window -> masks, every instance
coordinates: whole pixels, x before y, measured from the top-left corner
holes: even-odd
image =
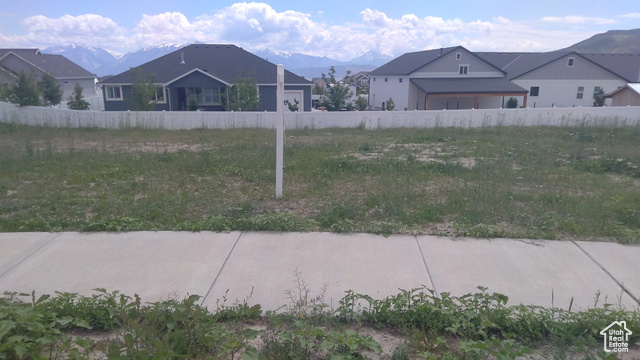
[[[528,94],[532,97],[539,96],[539,86],[532,86],[530,89],[530,93]]]
[[[456,60],[461,60],[461,53],[456,53]]]
[[[573,67],[575,62],[575,58],[571,57],[569,59],[568,57],[568,61],[567,66],[569,67]]]
[[[403,78],[399,78],[399,83],[402,83],[403,82]]]
[[[583,85],[578,87],[577,95],[577,99],[583,99],[584,89]]]
[[[469,65],[459,65],[459,74],[462,75],[467,75],[468,73]]]
[[[376,80],[375,76],[373,79],[374,83]]]
[[[188,87],[187,90],[187,99],[195,99],[198,105],[216,105],[221,104],[220,95],[220,88],[208,88],[192,87]]]
[[[593,95],[593,99],[596,99],[602,90],[603,93],[602,87],[600,86],[595,86],[594,88]]]
[[[122,94],[121,87],[119,86],[107,86],[105,87],[106,95],[106,99],[109,100],[122,100]]]
[[[154,97],[150,100],[155,101],[158,103],[166,103],[165,88],[161,87],[158,87]]]
[[[388,78],[385,78],[385,82],[388,82]]]

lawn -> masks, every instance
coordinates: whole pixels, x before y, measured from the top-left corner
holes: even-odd
[[[275,131],[255,129],[169,131],[133,128],[120,130],[88,129],[66,129],[0,124],[0,231],[258,230],[405,233],[463,236],[597,240],[639,243],[640,239],[640,127],[505,127],[366,130],[358,129],[335,129],[286,131],[283,199],[275,199]]]

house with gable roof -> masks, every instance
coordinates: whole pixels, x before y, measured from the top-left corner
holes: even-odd
[[[472,52],[460,46],[405,54],[370,72],[370,106],[375,109],[382,109],[389,98],[393,99],[397,110],[458,109],[470,109],[503,108],[511,97],[517,98],[519,107],[592,107],[596,96],[601,96],[634,83],[640,83],[640,54],[588,54],[571,51],[558,51],[539,53]],[[619,98],[630,91],[625,91]]]
[[[483,109],[504,107],[504,98],[515,97],[522,97],[521,105],[526,106],[527,90],[507,79],[507,72],[480,57],[461,46],[407,53],[374,70],[369,74],[370,80],[369,104],[372,109],[383,109],[387,100],[392,98],[396,110],[460,109]]]
[[[138,66],[147,74],[155,74],[155,80],[158,90],[154,98],[156,102],[155,111],[185,111],[190,98],[196,100],[199,109],[207,111],[224,111],[227,107],[227,90],[237,77],[252,77],[258,88],[260,103],[259,111],[276,111],[277,66],[235,45],[215,44],[193,44]],[[134,81],[132,72],[130,70],[101,81],[106,111],[119,111],[130,110],[125,100],[131,96],[131,86]],[[285,100],[291,101],[298,100],[300,111],[311,111],[311,92],[313,83],[285,69]]]
[[[67,99],[73,92],[76,82],[82,86],[85,100],[96,98],[99,93],[97,86],[97,76],[95,75],[61,55],[44,54],[38,49],[0,49],[0,83],[4,83],[11,84],[17,80],[22,71],[32,76],[35,81],[39,82],[46,73],[50,74],[58,81],[63,92],[62,103],[65,104]],[[99,108],[98,101],[89,101],[93,108]]]
[[[624,87],[628,83],[634,83],[640,81],[640,54],[603,54],[599,53],[587,54],[570,51],[555,51],[544,53],[501,53],[497,52],[477,53],[479,57],[495,65],[507,73],[507,77],[511,82],[529,90],[528,107],[593,107],[595,97],[615,90],[620,87]]]

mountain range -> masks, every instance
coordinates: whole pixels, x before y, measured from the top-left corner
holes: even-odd
[[[101,77],[109,75],[115,75],[188,45],[189,44],[167,44],[147,47],[121,56],[115,56],[103,49],[77,44],[50,47],[43,50],[44,53],[63,55],[77,64]],[[326,57],[315,56],[286,52],[275,52],[268,49],[253,52],[258,56],[276,64],[283,64],[288,70],[306,78],[311,79],[328,73],[330,67],[334,66],[336,70],[336,77],[340,78],[344,76],[349,69],[353,74],[363,71],[372,70],[390,61],[393,57],[373,50],[349,61],[340,61]],[[640,53],[640,28],[631,30],[613,30],[602,33],[563,49],[586,53]]]
[[[596,34],[590,38],[577,43],[565,49],[583,53],[640,53],[640,29],[634,29],[630,30],[611,30],[604,33]]]
[[[70,44],[63,46],[56,46],[43,49],[43,53],[63,55],[70,60],[101,77],[118,74],[136,66],[140,65],[183,47],[189,44],[166,44],[155,46],[151,46],[120,56],[115,56],[103,49],[80,44]],[[349,69],[354,73],[361,71],[372,70],[394,58],[375,51],[370,51],[350,61],[343,62],[328,58],[287,52],[275,52],[267,49],[254,52],[254,54],[276,64],[282,64],[289,70],[308,79],[315,77],[320,77],[322,73],[326,74],[331,66],[335,66],[337,77],[343,77]]]

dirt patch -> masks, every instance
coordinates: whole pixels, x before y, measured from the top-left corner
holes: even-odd
[[[457,164],[466,168],[473,168],[476,164],[476,159],[469,157],[462,156],[459,151],[459,148],[452,146],[446,148],[442,145],[436,144],[418,144],[414,143],[398,144],[394,143],[371,151],[363,151],[345,154],[348,156],[352,156],[357,159],[365,161],[379,159],[390,153],[398,152],[403,153],[396,158],[402,161],[407,161],[411,158],[416,161],[421,162],[428,163]]]

